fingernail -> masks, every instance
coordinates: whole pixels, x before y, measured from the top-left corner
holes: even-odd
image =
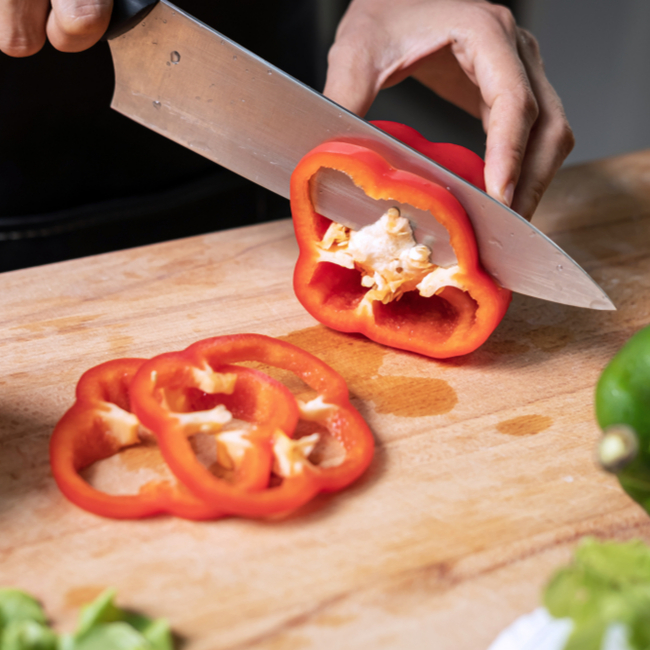
[[[510,206],[512,202],[514,194],[514,190],[515,186],[513,182],[510,182],[506,187],[502,195],[502,201],[505,205]]]

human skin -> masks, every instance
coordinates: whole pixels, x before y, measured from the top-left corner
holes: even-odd
[[[574,138],[559,98],[546,77],[537,42],[531,34],[518,26],[508,8],[481,0],[353,0],[339,25],[334,43],[329,53],[327,78],[324,94],[355,113],[365,115],[379,91],[412,76],[439,95],[481,120],[487,136],[485,177],[487,192],[529,220],[549,183],[574,145]]]
[[[508,8],[481,0],[353,0],[339,25],[334,43],[329,53],[325,95],[356,114],[365,115],[380,90],[394,85],[411,75],[436,93],[481,120],[487,136],[485,177],[487,192],[526,218],[531,218],[545,190],[573,146],[574,139],[560,100],[546,77],[536,40],[530,33],[518,26]],[[15,57],[29,56],[39,51],[47,40],[57,49],[66,52],[78,52],[95,44],[107,29],[112,9],[112,0],[0,0],[0,51]]]
[[[15,57],[29,56],[38,52],[48,39],[55,49],[65,52],[77,52],[87,49],[96,43],[107,29],[110,19],[113,4],[112,0],[0,0],[0,51]]]

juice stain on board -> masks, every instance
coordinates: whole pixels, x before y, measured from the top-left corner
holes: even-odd
[[[387,348],[356,334],[344,334],[319,325],[294,332],[286,336],[279,338],[310,352],[324,361],[342,375],[348,385],[351,395],[365,401],[373,402],[376,413],[394,415],[404,417],[423,417],[448,413],[456,406],[458,399],[455,391],[444,379],[416,376],[378,375],[384,356],[389,352]]]
[[[525,415],[503,421],[496,425],[497,430],[501,433],[508,435],[517,436],[535,435],[547,429],[552,425],[553,421],[550,417],[539,415]]]

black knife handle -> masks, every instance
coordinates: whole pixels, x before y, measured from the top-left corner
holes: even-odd
[[[117,37],[128,31],[147,15],[153,8],[157,4],[158,0],[114,0],[113,10],[109,26],[102,40],[109,40]]]

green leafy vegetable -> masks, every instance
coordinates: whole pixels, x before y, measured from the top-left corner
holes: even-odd
[[[144,616],[123,610],[114,604],[115,590],[109,589],[101,594],[91,603],[82,608],[75,637],[77,645],[73,646],[74,650],[143,650],[173,650],[170,628],[164,619],[153,620]]]
[[[34,621],[42,624],[46,624],[46,618],[43,610],[40,604],[31,596],[17,589],[11,588],[0,588],[0,633],[2,633],[6,625],[15,621]]]
[[[90,629],[78,642],[75,646],[75,650],[103,650],[109,648],[112,650],[151,650],[153,646],[136,630],[127,623],[118,621],[110,623],[98,625]]]
[[[1,639],[0,646],[0,650],[57,650],[57,636],[49,627],[36,621],[24,619],[22,620],[15,620],[7,624],[4,628]]]
[[[612,542],[600,542],[592,538],[585,538],[576,551],[573,563],[557,572],[547,586],[544,596],[544,604],[553,617],[560,618],[570,617],[574,623],[574,628],[564,650],[599,650],[606,631],[611,624],[618,623],[625,625],[629,634],[629,642],[635,650],[648,650],[650,646],[650,548],[640,541],[622,543]]]
[[[39,603],[31,596],[17,589],[0,589],[0,650],[173,650],[172,636],[169,625],[165,619],[154,619],[118,608],[114,602],[115,590],[109,589],[100,594],[94,601],[82,607],[76,631],[72,634],[57,635],[47,624],[45,614]]]

